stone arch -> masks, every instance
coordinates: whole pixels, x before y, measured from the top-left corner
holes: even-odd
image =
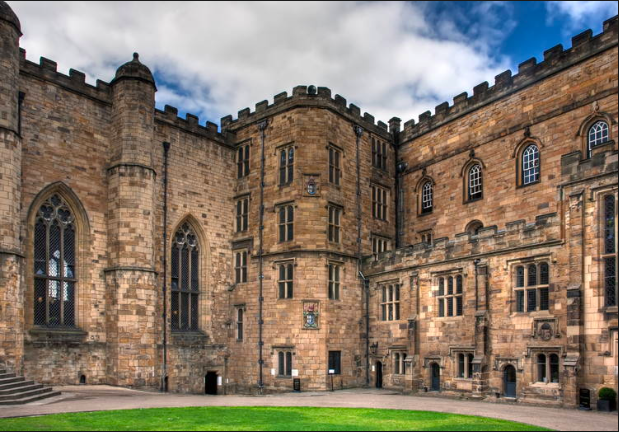
[[[486,175],[486,167],[482,160],[476,157],[475,156],[472,150],[468,161],[462,167],[460,175],[462,180],[462,191],[463,203],[473,202],[479,200],[483,199],[484,196]],[[477,165],[480,167],[481,185],[481,197],[470,198],[469,194],[469,174],[473,167]]]
[[[423,188],[428,182],[431,186],[432,200],[432,208],[434,208],[436,204],[436,186],[433,178],[424,173],[424,174],[421,178],[417,183],[415,187],[415,191],[417,206],[417,214],[420,215],[425,214],[422,207],[423,193]]]
[[[608,127],[608,142],[613,142],[613,126],[617,123],[610,114],[600,111],[595,111],[584,119],[581,123],[576,134],[576,138],[579,138],[581,142],[581,151],[582,159],[588,159],[589,155],[588,144],[588,133],[590,128],[598,121],[603,121],[607,123]]]
[[[199,311],[199,317],[198,326],[200,330],[205,331],[210,329],[210,316],[209,312],[212,308],[212,301],[210,300],[211,267],[211,256],[210,243],[207,236],[200,223],[192,214],[187,213],[176,222],[169,231],[165,253],[168,259],[167,272],[168,296],[171,296],[171,270],[172,266],[171,255],[174,238],[178,230],[182,228],[184,224],[188,224],[193,232],[197,237],[199,245],[199,260],[200,264],[199,271],[200,290]],[[171,302],[167,301],[170,308]]]
[[[55,182],[42,189],[35,197],[29,207],[26,222],[25,251],[26,263],[25,272],[26,286],[25,299],[25,309],[24,313],[26,329],[34,327],[34,231],[38,211],[45,201],[54,195],[60,196],[68,206],[74,218],[76,234],[76,253],[75,262],[77,281],[75,294],[76,314],[76,327],[83,328],[88,324],[87,320],[88,314],[84,305],[88,304],[88,293],[87,289],[90,285],[91,275],[87,264],[90,260],[92,244],[91,239],[91,227],[87,212],[78,196],[69,186],[62,182]]]
[[[484,227],[484,223],[479,220],[475,219],[475,220],[471,221],[467,224],[465,228],[465,232],[471,235],[478,235],[478,231]]]
[[[523,186],[525,182],[523,170],[523,157],[524,153],[529,147],[533,145],[537,147],[539,164],[538,169],[539,175],[538,173],[539,179],[535,183],[541,182],[542,164],[543,161],[542,156],[542,149],[545,147],[539,138],[532,137],[524,137],[515,147],[512,153],[512,159],[515,159],[515,170],[516,186],[519,187]]]

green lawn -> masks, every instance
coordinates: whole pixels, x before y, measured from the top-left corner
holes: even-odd
[[[409,411],[366,409],[314,408],[236,407],[195,407],[185,408],[150,409],[50,415],[48,416],[10,419],[0,419],[0,431],[158,431],[162,430],[181,431],[313,431],[409,431],[413,430],[428,431],[521,431],[548,430],[542,428],[495,419],[420,411]]]

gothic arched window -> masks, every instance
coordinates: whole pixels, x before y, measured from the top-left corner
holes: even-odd
[[[171,324],[172,330],[181,331],[197,331],[199,327],[199,301],[200,287],[199,278],[200,248],[196,234],[188,223],[184,223],[178,230],[174,236],[171,254],[171,289],[172,293],[171,306]]]
[[[618,292],[617,275],[617,212],[616,199],[615,195],[610,194],[605,196],[603,202],[603,242],[602,246],[603,274],[605,297],[605,305],[608,307],[617,306],[617,296]]]
[[[430,213],[433,209],[433,186],[431,181],[427,181],[422,187],[421,211],[422,214]]]
[[[76,304],[75,297],[77,279],[76,270],[76,233],[74,216],[65,201],[58,195],[54,194],[42,204],[38,212],[35,224],[34,237],[34,285],[35,289],[34,306],[34,324],[38,326],[55,327],[75,327]]]
[[[539,181],[540,177],[540,154],[537,145],[531,144],[523,151],[522,156],[522,185],[528,185]]]
[[[592,157],[591,156],[592,149],[597,146],[605,143],[609,141],[609,129],[608,124],[604,121],[600,121],[602,120],[596,122],[589,128],[587,136],[587,142],[588,158]]]
[[[471,201],[483,198],[483,187],[482,170],[480,164],[475,164],[469,169],[468,174],[468,200]]]

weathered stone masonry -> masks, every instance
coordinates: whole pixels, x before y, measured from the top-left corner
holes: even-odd
[[[328,390],[332,384],[327,369],[340,367],[333,381],[337,389],[380,385],[405,392],[441,391],[446,394],[497,401],[510,400],[575,407],[580,390],[617,386],[617,308],[605,304],[606,281],[601,246],[606,237],[603,200],[617,193],[617,17],[605,21],[603,33],[594,37],[589,30],[575,37],[571,48],[554,47],[544,53],[544,62],[525,61],[514,76],[508,71],[496,77],[495,85],[479,84],[470,97],[465,93],[421,116],[418,123],[391,118],[389,126],[324,87],[300,86],[238,113],[221,119],[221,129],[190,114],[180,119],[176,107],[155,108],[156,81],[138,56],[120,67],[112,81],[88,85],[82,72],[59,73],[51,59],[32,63],[19,47],[20,22],[5,2],[0,4],[0,363],[47,384],[106,384],[194,393],[253,393],[291,390],[297,377],[303,390]],[[58,327],[47,315],[47,325],[35,325],[37,304],[51,304],[52,288],[43,297],[36,289],[36,223],[42,204],[57,195],[69,208],[75,230],[75,326]],[[548,310],[519,311],[518,269],[548,265],[549,283],[535,288],[536,300],[548,303]],[[196,237],[197,253],[191,261],[173,262],[172,249],[181,227]],[[539,180],[523,186],[520,166],[524,149],[533,143],[539,150]],[[480,165],[484,184],[481,200],[467,197],[467,168]],[[588,154],[587,131],[598,120],[609,125],[608,139]],[[284,207],[294,213],[293,230],[281,239],[280,211]],[[280,297],[281,266],[291,270],[292,298]],[[289,181],[280,181],[282,150],[294,155]],[[237,202],[248,200],[247,229],[237,229]],[[422,211],[423,186],[430,181],[433,193],[432,211]],[[248,171],[238,176],[239,149],[247,147]],[[164,142],[169,143],[167,195],[163,189]],[[197,318],[181,332],[170,325],[190,315]],[[167,287],[167,324],[163,324],[163,285]],[[329,219],[340,235],[329,241]],[[191,293],[172,290],[179,285],[198,289]],[[235,259],[247,253],[245,271]],[[173,304],[173,296],[196,303]],[[163,279],[164,253],[167,258],[167,281]],[[386,252],[375,253],[378,244],[386,244]],[[248,279],[236,281],[244,270]]]

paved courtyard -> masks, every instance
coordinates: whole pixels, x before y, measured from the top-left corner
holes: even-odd
[[[0,406],[0,417],[33,416],[46,414],[124,409],[176,407],[215,406],[257,406],[366,408],[422,410],[489,417],[521,422],[559,430],[572,431],[618,431],[617,413],[609,414],[573,410],[516,405],[497,404],[432,397],[405,396],[384,390],[350,390],[331,393],[316,393],[282,394],[262,397],[240,396],[211,396],[164,394],[131,390],[106,386],[56,387],[63,392],[62,396],[45,401],[24,406]]]

